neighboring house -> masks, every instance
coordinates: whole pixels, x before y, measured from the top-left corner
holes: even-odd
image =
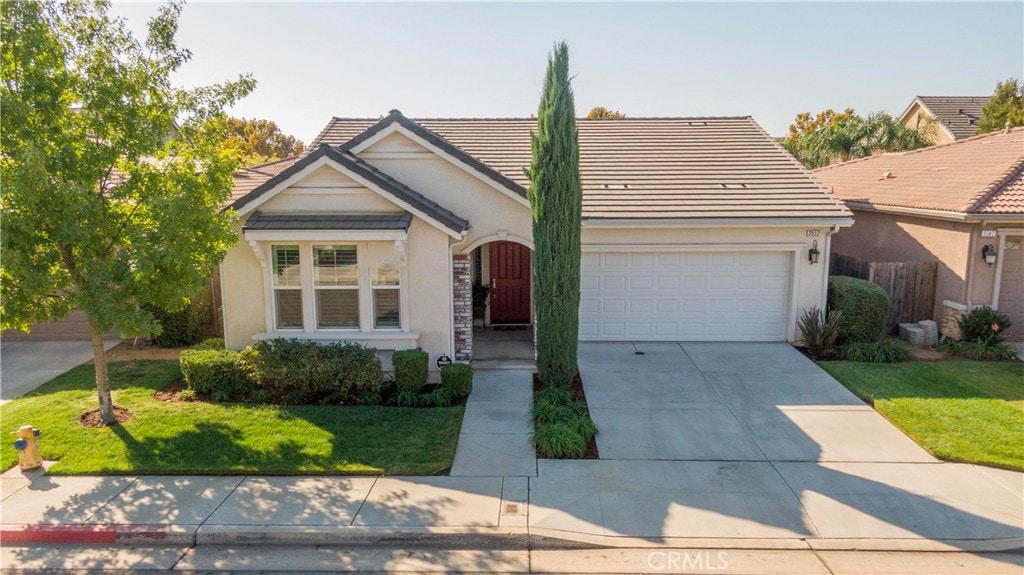
[[[356,341],[384,350],[421,347],[434,359],[443,353],[459,361],[473,358],[472,284],[491,285],[486,324],[531,324],[535,303],[531,295],[532,214],[526,195],[534,119],[408,119],[395,110],[382,119],[332,119],[305,155],[241,172],[231,206],[239,213],[239,243],[229,251],[221,268],[225,336],[228,348],[239,349],[256,339],[276,337]],[[851,213],[748,117],[728,118],[646,118],[579,120],[583,210],[580,330],[581,340],[661,340],[790,341],[796,338],[796,320],[802,310],[822,306],[826,288],[830,237],[839,227],[852,225]],[[818,264],[808,261],[812,247],[822,254]]]
[[[872,261],[938,261],[934,318],[937,322],[944,317],[944,307],[954,311],[987,304],[1007,314],[1014,325],[1008,337],[1024,341],[1024,223],[1024,127],[986,134],[949,144],[907,152],[873,156],[823,168],[814,172],[855,214],[855,226],[836,235],[833,241],[834,252]]]
[[[900,117],[900,121],[904,126],[914,129],[930,124],[936,127],[930,132],[934,139],[934,144],[940,145],[974,136],[977,132],[982,109],[989,99],[989,96],[917,96]]]

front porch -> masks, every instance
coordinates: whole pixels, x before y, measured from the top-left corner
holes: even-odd
[[[471,363],[476,369],[536,369],[533,325],[518,326],[474,327],[473,332],[473,359]]]

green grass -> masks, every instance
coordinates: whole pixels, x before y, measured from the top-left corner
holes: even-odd
[[[1017,362],[942,361],[893,364],[873,364],[846,362],[821,362],[821,367],[861,398],[873,402],[875,409],[935,456],[945,460],[974,463],[1024,471],[1024,364]]]
[[[124,425],[98,429],[81,426],[79,415],[98,406],[92,365],[81,365],[47,383],[30,394],[0,407],[0,418],[6,431],[28,423],[42,430],[39,443],[44,459],[60,461],[50,471],[55,474],[117,474],[121,473],[210,474],[386,474],[431,475],[447,471],[453,459],[464,407],[422,409],[389,407],[280,406],[157,401],[152,394],[180,377],[177,361],[142,361],[109,364],[115,405],[132,410],[134,416]],[[12,440],[0,445],[0,464],[4,470],[18,463]]]

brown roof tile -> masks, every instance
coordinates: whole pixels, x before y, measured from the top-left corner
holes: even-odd
[[[777,144],[750,117],[719,117],[715,118],[642,118],[578,120],[584,217],[592,219],[640,218],[649,219],[758,217],[842,218],[850,216],[843,206]],[[482,119],[417,119],[413,121],[525,189],[530,183],[522,170],[531,163],[530,136],[536,120],[525,118],[490,118]],[[381,120],[377,119],[355,119],[333,118],[311,145],[341,146]]]
[[[234,177],[234,184],[231,197],[228,203],[231,204],[257,187],[291,166],[301,158],[301,156],[294,156],[284,159],[252,167],[238,169]]]
[[[919,103],[930,112],[933,117],[943,123],[956,140],[960,140],[971,137],[977,133],[982,107],[989,101],[990,96],[917,96],[915,101]]]
[[[1024,214],[1024,185],[1021,181],[1024,168],[1024,128],[1016,128],[1007,132],[999,131],[944,145],[907,152],[872,156],[815,170],[814,174],[833,190],[836,196],[845,201],[878,205],[966,213],[989,213]]]

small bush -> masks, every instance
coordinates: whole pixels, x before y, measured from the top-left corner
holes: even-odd
[[[400,393],[404,392],[419,393],[427,383],[429,358],[428,354],[420,349],[395,351],[392,357],[392,362],[394,366],[395,382]]]
[[[531,412],[532,419],[537,427],[547,425],[569,421],[578,415],[578,411],[572,407],[572,403],[556,403],[543,399],[535,400]]]
[[[179,398],[183,401],[189,402],[194,401],[198,399],[197,394],[193,389],[187,388],[179,392]]]
[[[576,415],[568,421],[568,425],[583,436],[584,440],[588,442],[596,436],[598,432],[598,428],[591,418],[584,413]]]
[[[1006,344],[995,340],[969,341],[963,341],[947,340],[943,346],[954,355],[977,361],[1011,361],[1017,359],[1016,352]]]
[[[209,322],[209,303],[205,293],[191,299],[181,311],[170,311],[154,306],[146,306],[146,310],[152,313],[162,328],[161,332],[151,338],[156,346],[167,348],[190,346],[199,342],[203,339],[205,330]]]
[[[887,326],[889,310],[889,299],[885,290],[869,281],[845,276],[834,276],[829,278],[828,301],[828,308],[841,314],[838,326],[837,344],[841,345],[860,342],[875,342],[881,339]]]
[[[256,343],[241,353],[242,361],[271,400],[291,404],[356,404],[365,395],[382,386],[383,372],[375,350],[351,342],[322,344],[312,341],[303,341],[292,339],[271,339]]]
[[[541,456],[551,458],[582,458],[586,453],[587,439],[569,422],[538,426],[532,436],[533,444]]]
[[[443,388],[451,399],[467,397],[472,392],[473,376],[473,368],[467,364],[454,363],[441,368],[441,388]]]
[[[849,361],[877,363],[896,363],[905,361],[911,357],[912,351],[908,345],[900,340],[890,339],[885,339],[875,342],[863,342],[849,344],[838,349],[840,356]]]
[[[962,335],[962,340],[966,342],[1003,342],[1002,335],[1011,325],[1009,318],[1004,314],[992,309],[988,306],[982,306],[973,310],[959,319],[959,324]]]
[[[218,401],[227,401],[239,395],[247,395],[254,383],[245,367],[240,354],[234,351],[222,350],[183,350],[179,360],[183,377],[189,389],[198,394],[206,394]]]
[[[568,404],[574,401],[569,389],[558,387],[547,387],[537,392],[534,396],[535,402],[547,402],[555,404]]]
[[[817,358],[822,358],[832,355],[835,350],[843,314],[839,311],[832,311],[826,318],[825,313],[813,307],[809,310],[805,310],[798,323],[804,345],[811,356]]]
[[[192,346],[190,349],[197,350],[222,350],[226,349],[225,343],[223,338],[208,338]]]

